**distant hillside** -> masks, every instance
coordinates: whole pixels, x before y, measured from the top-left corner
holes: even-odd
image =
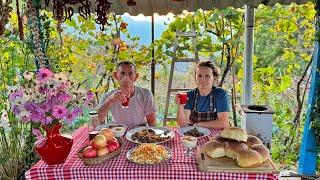
[[[128,23],[128,30],[131,36],[136,36],[140,37],[140,41],[139,44],[144,45],[149,45],[151,42],[151,17],[139,17],[139,20],[136,20],[137,18],[127,15],[123,15],[123,20]],[[163,20],[159,20],[159,18],[155,18],[155,39],[161,38],[160,37],[162,32],[166,29],[166,25],[165,25]]]

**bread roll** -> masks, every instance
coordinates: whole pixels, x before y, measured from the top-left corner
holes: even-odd
[[[244,143],[236,141],[226,141],[224,144],[225,152],[227,157],[234,159],[236,159],[238,155],[238,154],[240,151],[248,149],[247,145]]]
[[[259,167],[263,162],[261,155],[256,151],[250,149],[246,149],[239,152],[237,158],[237,162],[238,166],[246,168],[249,167]]]
[[[256,144],[254,145],[253,145],[251,149],[258,152],[261,156],[263,161],[264,162],[268,161],[269,157],[270,159],[270,154],[269,149],[262,144]]]
[[[229,127],[231,128],[227,128],[222,131],[221,134],[222,137],[225,138],[238,141],[247,142],[247,135],[246,131],[240,128],[234,127]]]
[[[220,143],[223,144],[227,139],[224,138],[220,135],[215,135],[217,136],[211,137],[210,136],[209,141],[215,141]]]
[[[257,137],[252,135],[248,135],[247,141],[246,144],[250,149],[253,145],[258,144],[263,144],[263,142]]]
[[[212,158],[216,158],[225,156],[225,150],[222,144],[216,141],[209,141],[207,142],[206,142],[204,146],[204,150],[207,155]]]

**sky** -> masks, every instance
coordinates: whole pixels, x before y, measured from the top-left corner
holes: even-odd
[[[151,16],[147,16],[147,17],[142,15],[134,16],[130,16],[129,14],[125,13],[122,17],[125,22],[129,24],[127,28],[129,32],[131,37],[136,36],[140,37],[140,41],[139,44],[142,45],[146,45],[151,44]],[[155,34],[155,39],[159,39],[162,33],[166,28],[165,22],[166,23],[168,24],[173,21],[174,17],[174,15],[173,14],[169,14],[165,16],[160,16],[156,14],[154,15],[155,19],[155,25],[154,23]]]

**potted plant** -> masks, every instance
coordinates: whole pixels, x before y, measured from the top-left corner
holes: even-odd
[[[63,163],[69,154],[73,143],[72,137],[70,136],[60,134],[60,130],[63,122],[72,123],[74,119],[82,114],[82,106],[88,106],[93,105],[94,95],[92,92],[86,92],[78,87],[76,88],[74,83],[70,80],[66,74],[62,73],[53,73],[50,69],[42,68],[35,74],[31,72],[25,72],[23,75],[23,83],[18,86],[10,87],[9,94],[9,99],[13,113],[24,123],[35,123],[46,132],[45,137],[43,137],[39,129],[33,129],[33,134],[35,134],[38,139],[35,143],[35,148],[43,161],[50,165]]]

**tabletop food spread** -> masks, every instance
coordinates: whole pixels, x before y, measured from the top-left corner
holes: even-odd
[[[213,129],[191,126],[179,128],[155,127],[136,127],[134,128],[119,124],[110,124],[101,126],[96,129],[97,133],[90,141],[88,128],[83,127],[78,129],[73,135],[75,143],[69,156],[65,163],[60,165],[54,166],[47,165],[41,160],[33,167],[26,172],[26,179],[211,179],[278,179],[279,171],[272,161],[268,148],[265,147],[260,139],[252,135],[248,135],[245,131],[239,128]],[[175,136],[176,132],[179,136]]]

